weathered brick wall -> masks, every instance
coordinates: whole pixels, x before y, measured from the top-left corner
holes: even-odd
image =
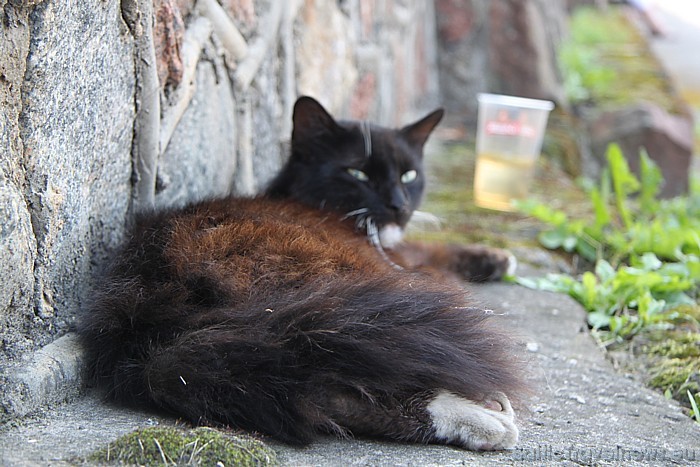
[[[468,121],[476,119],[477,93],[488,92],[551,100],[561,104],[565,99],[557,58],[557,50],[567,32],[567,2],[563,0],[435,0],[440,45],[439,62],[441,85],[445,104],[452,117],[457,117]]]
[[[2,154],[0,158],[0,275],[0,420],[22,415],[49,401],[63,399],[78,387],[81,353],[69,331],[102,267],[119,243],[134,212],[154,206],[168,206],[235,191],[250,194],[261,189],[283,162],[289,137],[292,105],[298,94],[312,94],[332,111],[347,117],[370,118],[390,125],[404,123],[437,102],[435,23],[431,0],[345,0],[340,2],[285,0],[0,0],[0,85]]]

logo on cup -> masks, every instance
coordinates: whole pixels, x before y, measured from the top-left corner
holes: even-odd
[[[536,134],[535,128],[528,124],[527,118],[525,113],[520,113],[510,114],[505,110],[500,110],[495,120],[490,120],[486,122],[485,129],[487,135],[512,136],[520,136],[528,138],[533,138]]]
[[[531,138],[535,136],[535,130],[532,126],[519,122],[497,121],[493,120],[487,122],[485,128],[486,134],[491,135],[514,136],[521,136]]]

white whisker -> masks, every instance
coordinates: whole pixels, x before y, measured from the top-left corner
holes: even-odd
[[[425,227],[429,226],[435,229],[441,229],[441,222],[440,218],[433,214],[428,212],[421,211],[415,210],[412,214],[410,221],[411,223],[421,225]]]
[[[359,231],[364,231],[366,224],[368,216],[366,215],[370,210],[367,208],[361,208],[349,212],[344,215],[340,220],[346,220],[352,217],[356,217],[355,222],[355,229]]]
[[[343,216],[341,220],[345,220],[351,217],[352,217],[367,213],[370,210],[367,208],[361,208],[347,213]]]
[[[395,263],[389,258],[381,244],[378,228],[372,219],[368,218],[366,223],[367,227],[367,235],[370,241],[375,248],[383,259],[387,262],[395,269],[399,270],[403,270],[403,268]]]

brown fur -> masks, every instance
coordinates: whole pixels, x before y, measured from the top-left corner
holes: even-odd
[[[230,197],[198,203],[181,209],[149,214],[138,220],[128,243],[115,259],[80,326],[80,334],[90,356],[93,379],[115,400],[159,407],[195,423],[222,424],[264,433],[290,443],[307,443],[318,433],[361,434],[418,442],[464,442],[438,437],[427,407],[438,391],[446,391],[488,405],[490,395],[500,391],[517,400],[523,386],[513,342],[485,312],[471,306],[462,287],[452,282],[435,281],[431,275],[395,268],[356,229],[358,221],[332,205],[325,210],[280,193],[252,198]],[[293,173],[283,171],[283,177],[293,180]],[[412,130],[406,132],[408,141],[416,136]],[[333,136],[342,141],[342,128]],[[350,181],[344,168],[340,175]]]

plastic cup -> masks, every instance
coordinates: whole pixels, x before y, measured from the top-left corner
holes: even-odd
[[[477,206],[504,211],[514,211],[513,200],[521,200],[527,197],[534,172],[535,164],[539,156],[549,113],[555,106],[549,101],[484,93],[478,95],[479,104],[476,149],[477,153],[474,183],[474,201]]]

